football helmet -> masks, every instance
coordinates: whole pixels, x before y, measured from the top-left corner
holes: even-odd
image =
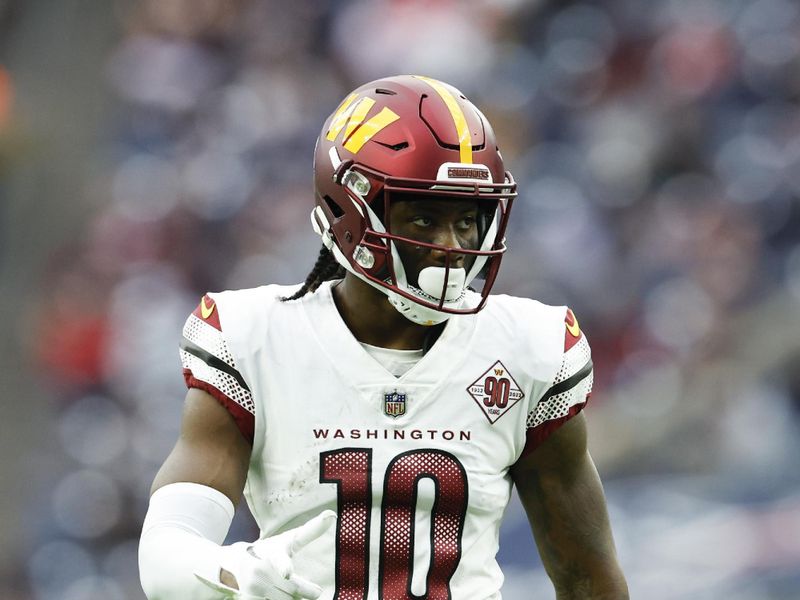
[[[505,170],[493,130],[483,114],[463,94],[450,85],[427,77],[404,75],[372,81],[351,92],[326,121],[316,144],[314,163],[315,205],[311,215],[312,226],[345,269],[386,294],[394,307],[413,322],[428,325],[440,323],[454,314],[472,314],[483,308],[496,277],[506,245],[504,237],[516,188],[512,175]],[[448,247],[393,234],[389,218],[391,202],[409,198],[478,201],[480,241],[477,248]],[[397,249],[403,243],[444,253],[444,266],[423,268],[418,275],[410,275]],[[480,275],[485,282],[477,295],[467,293],[467,286]]]

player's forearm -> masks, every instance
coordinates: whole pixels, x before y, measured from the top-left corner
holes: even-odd
[[[220,593],[206,586],[196,577],[195,572],[212,572],[219,569],[219,563],[216,554],[220,546],[191,533],[177,529],[162,528],[161,530],[147,533],[141,538],[139,563],[141,584],[148,600],[171,600],[182,597],[200,600],[218,600],[223,597]]]
[[[625,600],[629,597],[627,583],[618,562],[605,504],[601,496],[596,496],[593,510],[576,511],[581,518],[564,518],[558,508],[545,504],[540,510],[541,522],[534,529],[541,556],[555,588],[557,600]],[[580,493],[571,498],[581,498]]]
[[[627,584],[623,574],[617,565],[610,565],[605,573],[594,576],[575,572],[558,580],[553,580],[557,600],[629,600],[629,594]]]
[[[629,596],[627,586],[616,590],[596,592],[576,591],[556,592],[556,600],[629,600]]]
[[[522,503],[526,510],[543,563],[557,593],[558,600],[587,599],[628,599],[627,584],[618,562],[601,481],[586,447],[586,430],[584,418],[579,415],[557,431],[527,462],[516,465],[513,475]]]
[[[174,600],[178,598],[191,598],[197,600],[217,600],[223,596],[202,583],[195,574],[201,574],[213,579],[218,577],[221,563],[220,559],[221,545],[233,517],[233,506],[225,496],[207,487],[188,483],[177,483],[160,489],[152,498],[141,536],[139,550],[140,577],[143,590],[149,600]]]
[[[624,600],[628,598],[627,583],[618,562],[605,504],[602,497],[595,494],[587,494],[594,497],[593,510],[584,509],[574,512],[575,518],[565,518],[558,507],[544,503],[540,512],[541,520],[534,531],[544,564],[556,590],[558,600]],[[575,494],[569,497],[575,499],[581,498],[586,499],[586,495]]]

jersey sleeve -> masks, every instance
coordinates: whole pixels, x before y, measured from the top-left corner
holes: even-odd
[[[238,369],[220,322],[219,309],[212,296],[204,295],[198,306],[186,321],[180,346],[180,354],[184,377],[187,387],[204,390],[216,399],[231,415],[245,438],[252,444],[254,436],[255,416],[255,406],[250,388]]]
[[[555,431],[584,408],[591,394],[593,379],[593,367],[590,347],[571,309],[567,309],[565,318],[564,349],[560,367],[550,386],[527,417],[526,424],[526,441],[522,456],[533,451]]]

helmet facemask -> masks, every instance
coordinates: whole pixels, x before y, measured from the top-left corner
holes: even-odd
[[[318,206],[312,214],[312,222],[323,240],[342,266],[386,295],[390,303],[408,319],[417,324],[434,325],[444,321],[454,314],[473,314],[483,307],[496,277],[502,255],[506,249],[504,235],[516,186],[509,172],[503,184],[457,178],[432,181],[386,177],[362,165],[343,164],[339,170],[341,183],[349,198],[363,216],[364,228],[351,256],[346,256],[334,239],[336,235],[336,224],[327,224]],[[478,242],[476,248],[449,247],[402,236],[393,232],[389,217],[392,203],[411,200],[415,198],[445,202],[463,200],[476,201],[478,209]],[[426,266],[415,276],[409,273],[401,255],[410,253],[401,250],[412,248],[416,251],[436,251],[444,255],[443,266]],[[482,289],[475,294],[468,293],[470,283],[483,279]],[[369,196],[375,182],[379,184],[380,194]],[[481,165],[465,165],[460,167],[476,172]]]

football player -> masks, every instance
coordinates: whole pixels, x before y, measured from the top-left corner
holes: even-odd
[[[588,452],[583,410],[592,387],[592,365],[588,343],[570,309],[521,298],[490,294],[505,248],[505,233],[516,192],[487,119],[460,91],[442,82],[420,76],[396,76],[365,84],[347,97],[325,123],[315,150],[315,204],[310,219],[323,244],[317,263],[302,286],[269,286],[206,294],[184,327],[181,354],[188,390],[180,438],[156,477],[140,543],[140,576],[148,599],[268,598],[483,600],[500,598],[503,577],[496,560],[500,522],[515,484],[558,598],[627,598],[627,584],[617,562],[601,482]],[[222,545],[242,492],[261,531],[258,541]]]

